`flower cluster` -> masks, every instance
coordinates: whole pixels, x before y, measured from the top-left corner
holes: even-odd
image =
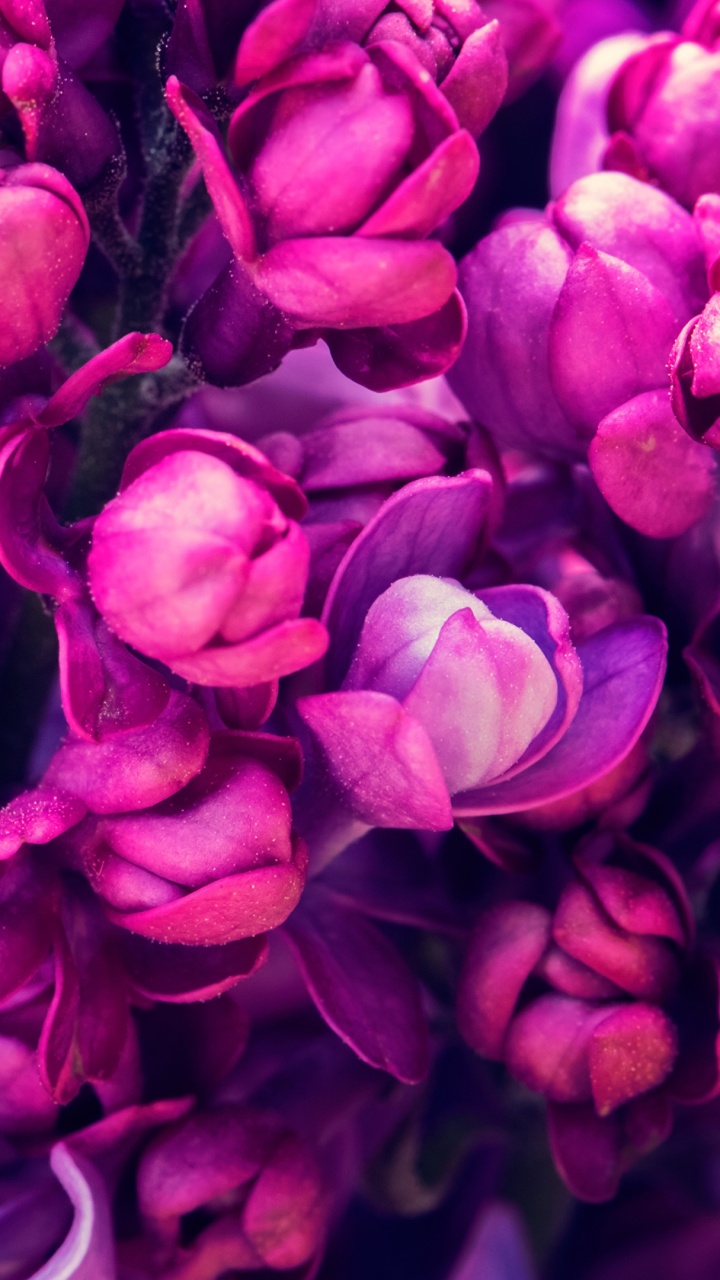
[[[133,0],[0,0],[0,762],[0,1274],[8,1280],[220,1280],[232,1274],[534,1280],[530,1235],[556,1280],[674,1275],[703,1280],[719,1265],[716,1104],[720,1089],[720,519],[715,452],[720,446],[720,35],[716,0],[651,14],[630,0],[246,0],[182,0],[174,7]]]

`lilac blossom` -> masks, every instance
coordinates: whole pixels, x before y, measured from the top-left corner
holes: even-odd
[[[657,851],[621,837],[605,836],[581,847],[576,856],[577,878],[566,886],[553,913],[530,902],[507,902],[491,910],[478,922],[460,984],[458,1014],[461,1032],[477,1053],[504,1060],[512,1074],[548,1099],[551,1146],[558,1170],[577,1195],[595,1202],[613,1197],[620,1175],[632,1160],[664,1139],[671,1129],[673,1102],[696,1103],[714,1095],[718,1088],[717,1029],[717,975],[712,957],[693,954],[693,919],[683,885],[669,860]],[[543,985],[536,993],[523,994],[531,975]]]
[[[174,76],[168,81],[168,103],[190,138],[234,259],[191,313],[185,331],[185,352],[216,383],[240,385],[276,366],[294,343],[326,338],[336,363],[349,376],[378,390],[410,383],[442,371],[456,358],[464,335],[464,312],[455,288],[455,266],[444,246],[427,236],[468,196],[478,172],[478,153],[464,120],[474,103],[467,87],[459,97],[459,115],[406,44],[392,39],[371,42],[367,49],[347,40],[312,41],[298,56],[258,34],[259,67],[245,73],[241,44],[237,75],[241,84],[262,72],[230,121],[228,141],[234,168],[229,167],[218,130],[200,99]],[[483,124],[498,104],[496,75],[490,79],[491,108],[481,112]],[[289,163],[297,174],[302,155],[302,174],[289,189]],[[475,93],[482,99],[487,77],[479,76]],[[274,5],[258,21],[276,22]]]
[[[707,296],[703,252],[691,217],[667,195],[621,173],[591,175],[572,184],[543,214],[521,210],[483,240],[461,265],[461,288],[469,310],[469,334],[462,354],[449,377],[454,390],[505,446],[532,448],[559,458],[587,458],[602,494],[617,514],[640,531],[654,537],[677,536],[707,512],[714,497],[714,465],[707,451],[690,448],[673,415],[667,390],[667,362],[684,324],[701,308]],[[679,469],[686,479],[680,496],[674,486]],[[524,373],[514,372],[517,359],[523,361]],[[593,338],[601,325],[602,342]]]

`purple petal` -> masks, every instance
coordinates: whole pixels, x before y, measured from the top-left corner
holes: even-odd
[[[146,728],[130,730],[100,743],[69,739],[56,753],[43,779],[43,789],[58,788],[78,797],[93,811],[101,814],[141,809],[157,803],[178,791],[201,769],[207,754],[209,739],[207,722],[200,708],[188,696],[172,691],[166,710]]]
[[[221,878],[173,901],[146,910],[122,912],[107,908],[107,915],[114,924],[154,941],[192,946],[214,946],[253,937],[279,926],[296,907],[304,886],[307,867],[307,856],[303,843],[295,840],[294,860],[290,863],[263,867],[250,872]]]
[[[68,1235],[49,1261],[34,1274],[33,1280],[63,1280],[70,1277],[74,1280],[113,1280],[115,1273],[115,1252],[113,1227],[109,1199],[103,1179],[92,1163],[64,1141],[53,1146],[50,1158],[52,1169],[73,1203],[74,1219]]]
[[[141,728],[151,724],[166,708],[170,695],[170,687],[159,673],[135,657],[112,633],[89,601],[70,601],[60,606],[55,615],[59,646],[60,683],[63,709],[72,732],[87,740],[96,741],[130,729]]]
[[[320,744],[326,768],[346,804],[361,821],[373,826],[407,827],[431,830],[449,830],[452,824],[449,795],[427,731],[393,698],[385,694],[365,691],[353,691],[312,696],[300,699],[297,710]]]
[[[10,575],[23,586],[59,599],[68,599],[82,592],[80,577],[48,539],[47,533],[52,521],[44,494],[49,457],[49,443],[46,433],[30,429],[5,441],[0,450],[0,559]]]
[[[53,933],[58,898],[57,887],[51,872],[39,859],[27,856],[5,866],[0,874],[0,1001],[17,991],[34,975],[48,954]]]
[[[446,372],[456,361],[464,342],[467,325],[466,309],[460,295],[456,289],[447,303],[432,315],[407,324],[348,330],[328,330],[324,335],[334,362],[347,377],[371,390],[379,392],[411,385]]]
[[[488,472],[475,470],[454,478],[435,477],[410,483],[389,499],[352,545],[341,563],[327,597],[323,618],[332,638],[328,662],[331,683],[340,683],[360,634],[364,619],[373,601],[397,579],[420,573],[459,578],[474,558],[485,537],[492,504],[492,480]]]
[[[455,799],[454,812],[460,817],[486,813],[508,813],[559,799],[576,791],[608,772],[632,749],[646,725],[657,701],[665,671],[666,638],[663,624],[658,619],[642,618],[614,624],[597,633],[576,648],[584,670],[583,695],[575,717],[562,739],[539,761],[507,782],[461,794]]]
[[[183,86],[175,76],[171,76],[166,83],[166,94],[169,107],[189,137],[201,165],[206,185],[224,232],[237,258],[242,261],[252,261],[256,256],[255,238],[251,218],[243,197],[226,158],[224,145],[214,121],[201,100],[193,91]]]
[[[120,941],[125,966],[135,991],[152,1000],[181,1004],[208,1000],[231,988],[244,978],[248,977],[264,964],[267,957],[267,939],[262,935],[219,946],[187,947],[175,944],[164,944],[146,939],[139,935],[123,932]]]
[[[485,913],[477,924],[466,958],[458,989],[458,1026],[461,1034],[476,1052],[492,1059],[502,1059],[506,1035],[522,989],[551,940],[551,916],[544,907],[524,902],[504,903]]]
[[[430,1063],[427,1026],[416,979],[393,946],[364,916],[348,909],[330,895],[317,889],[306,895],[300,908],[288,921],[287,933],[313,1000],[329,1025],[363,1060],[407,1083],[415,1083],[425,1077]]]
[[[47,844],[80,822],[87,812],[86,804],[76,796],[61,791],[43,787],[22,794],[11,801],[0,813],[0,858],[8,858],[17,853],[23,843],[34,844]]]
[[[428,235],[466,199],[475,184],[479,170],[479,158],[477,149],[469,133],[462,129],[446,139],[409,175],[359,228],[358,235],[377,237],[403,236],[422,237]]]
[[[557,683],[557,701],[554,712],[519,761],[505,776],[510,777],[526,768],[547,753],[563,735],[574,718],[582,696],[583,686],[583,669],[570,635],[570,622],[566,612],[554,596],[540,588],[527,585],[509,585],[478,592],[478,598],[490,608],[495,617],[511,623],[533,639],[553,668]]]
[[[589,461],[593,475],[603,496],[618,516],[633,528],[650,537],[674,537],[683,533],[709,512],[715,496],[715,460],[709,449],[693,440],[681,429],[673,412],[666,389],[647,392],[634,398],[604,417],[590,446]]]
[[[181,349],[191,366],[198,367],[209,381],[220,386],[241,386],[275,370],[290,349],[295,331],[291,323],[254,285],[246,269],[234,259],[223,269],[210,287],[193,306],[185,319],[181,339]]]
[[[534,1280],[535,1273],[526,1241],[522,1219],[515,1207],[497,1200],[482,1208],[478,1225],[474,1229],[469,1243],[464,1247],[461,1257],[449,1276],[449,1280]]]
[[[622,1169],[621,1159],[622,1147],[621,1131],[616,1117],[597,1117],[592,1103],[568,1104],[549,1103],[548,1122],[550,1143],[554,1161],[561,1176],[571,1191],[580,1199],[592,1203],[601,1203],[613,1198],[616,1193]]]
[[[436,241],[410,241],[353,237],[317,236],[313,238],[285,240],[271,248],[258,263],[254,275],[258,288],[270,298],[271,302],[303,328],[327,327],[356,328],[380,325],[394,325],[417,321],[438,311],[452,295],[456,281],[456,269],[451,255]]]
[[[533,447],[574,457],[580,452],[576,435],[559,406],[550,379],[547,350],[547,339],[551,316],[567,271],[570,254],[562,239],[541,221],[523,222],[501,227],[482,240],[460,265],[459,287],[468,310],[468,335],[462,352],[449,377],[450,385],[473,418],[491,424],[496,439],[503,445],[522,448]]]
[[[553,313],[549,333],[549,357],[552,383],[559,402],[571,421],[587,435],[591,434],[605,415],[631,397],[665,384],[668,353],[677,333],[677,321],[664,297],[643,274],[621,261],[582,244],[573,259]]]
[[[500,25],[495,19],[471,33],[464,42],[448,74],[442,82],[442,91],[455,111],[460,125],[468,130],[473,137],[478,137],[489,123],[502,103],[507,89],[508,69]]]

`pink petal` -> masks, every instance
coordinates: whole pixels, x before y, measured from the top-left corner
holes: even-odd
[[[605,499],[620,518],[643,534],[652,537],[674,537],[683,533],[707,514],[715,497],[715,461],[710,449],[694,441],[680,427],[672,411],[667,389],[647,392],[629,401],[601,420],[589,451],[589,461],[593,475]],[[678,486],[678,475],[684,478]]]
[[[571,421],[590,436],[604,416],[631,397],[665,384],[667,356],[677,333],[677,320],[660,291],[636,269],[583,243],[573,259],[552,315],[549,333],[549,356],[552,383],[559,402]]]
[[[319,236],[310,239],[286,240],[274,246],[260,260],[255,271],[257,285],[281,311],[286,312],[303,328],[327,327],[349,329],[368,326],[401,324],[419,320],[439,310],[450,298],[456,283],[455,264],[448,252],[436,241],[409,242],[401,240]]]
[[[299,713],[321,746],[325,766],[347,806],[361,821],[373,826],[406,827],[433,830],[449,830],[452,825],[449,795],[427,731],[393,698],[385,694],[365,691],[350,691],[301,698],[296,706]]]
[[[304,846],[296,840],[295,859],[289,864],[262,867],[254,871],[219,879],[171,902],[144,911],[126,912],[107,910],[108,916],[113,923],[154,941],[195,946],[218,945],[256,936],[280,925],[297,906],[305,882],[307,859]]]
[[[475,184],[479,170],[479,158],[477,149],[469,133],[462,129],[446,139],[408,176],[361,226],[357,234],[372,237],[386,237],[398,235],[423,237],[428,235],[466,199]]]
[[[579,884],[571,884],[564,890],[555,913],[553,925],[553,936],[558,945],[572,956],[633,995],[650,1000],[665,1000],[673,991],[677,978],[677,963],[672,948],[663,940],[645,935],[635,935],[612,924],[588,889]]]
[[[231,171],[225,155],[224,145],[214,121],[202,102],[193,91],[183,86],[175,76],[171,76],[166,83],[166,94],[169,107],[188,136],[201,164],[206,185],[224,232],[236,256],[241,260],[252,261],[256,255],[255,240],[251,217],[239,187]]]
[[[128,731],[99,743],[69,739],[56,753],[43,779],[43,789],[58,788],[78,797],[92,810],[99,813],[110,813],[141,809],[159,802],[178,791],[201,769],[207,754],[209,739],[207,722],[200,708],[188,696],[172,691],[166,710],[148,727]]]
[[[618,1008],[599,1024],[593,1033],[589,1052],[590,1072],[594,1102],[599,1116],[606,1116],[624,1103],[661,1085],[670,1073],[677,1055],[677,1035],[674,1025],[662,1010],[652,1005],[636,1003]]]
[[[457,1014],[460,1033],[475,1051],[485,1057],[500,1060],[503,1056],[506,1033],[523,987],[550,942],[550,914],[545,908],[526,902],[504,903],[486,912],[477,924],[465,961],[459,984]]]

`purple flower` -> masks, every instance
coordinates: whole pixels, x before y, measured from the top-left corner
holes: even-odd
[[[323,615],[332,638],[324,678],[332,691],[301,697],[297,709],[308,728],[314,756],[298,806],[315,857],[326,858],[368,826],[401,826],[440,830],[450,828],[453,818],[524,810],[571,794],[613,769],[635,745],[655,704],[664,671],[664,640],[659,622],[641,618],[613,624],[574,647],[565,610],[551,594],[531,585],[508,585],[472,593],[450,579],[461,577],[475,556],[490,508],[491,478],[482,471],[412,483],[388,500],[348,551],[330,588]],[[321,812],[311,798],[324,785],[328,799]]]
[[[389,41],[403,45],[441,88],[466,128],[477,136],[500,106],[507,84],[507,62],[503,52],[505,17],[511,46],[521,45],[528,26],[536,28],[525,45],[542,44],[541,6],[494,4],[500,9],[501,27],[473,0],[450,4],[435,0],[422,9],[411,4],[396,7],[383,0],[350,0],[340,8],[319,0],[278,0],[263,6],[252,2],[229,13],[220,0],[180,0],[167,56],[167,68],[197,93],[204,94],[228,75],[237,39],[242,35],[235,59],[234,74],[236,85],[246,86],[273,69],[285,59],[350,40],[364,47]]]
[[[714,466],[708,453],[689,447],[673,417],[667,392],[667,364],[671,347],[683,325],[701,308],[707,295],[702,251],[691,216],[666,195],[621,173],[580,178],[542,214],[522,210],[481,241],[462,263],[460,283],[470,316],[467,342],[448,380],[471,413],[489,425],[500,444],[537,450],[555,457],[582,458],[589,451],[590,467],[605,499],[628,524],[653,537],[678,535],[707,513],[714,493]],[[680,470],[685,478],[679,495],[675,479]]]
[[[218,130],[199,98],[172,76],[167,84],[168,103],[193,143],[219,218],[235,259],[193,310],[185,328],[184,351],[214,382],[239,385],[275,367],[292,345],[325,338],[339,367],[350,377],[377,390],[408,384],[443,370],[456,358],[464,333],[464,311],[455,290],[455,263],[439,241],[427,237],[469,194],[478,172],[477,148],[448,101],[404,44],[390,41],[371,44],[367,50],[348,42],[324,45],[268,67],[231,118],[228,141],[234,168],[229,166]]]
[[[307,542],[294,518],[303,515],[305,503],[294,483],[274,469],[258,451],[231,436],[180,428],[152,438],[129,454],[119,494],[95,520],[88,562],[89,582],[95,604],[113,632],[144,654],[159,659],[180,675],[197,683],[241,687],[276,679],[317,659],[326,647],[325,631],[314,619],[299,619],[307,578],[309,554]]]
[[[564,889],[554,913],[528,902],[507,902],[490,910],[479,921],[468,952],[458,994],[458,1018],[463,1037],[482,1056],[503,1060],[516,1078],[548,1099],[550,1135],[555,1164],[572,1190],[583,1199],[601,1201],[613,1197],[622,1171],[640,1154],[653,1149],[671,1131],[673,1102],[698,1102],[716,1094],[720,1081],[716,1044],[718,1021],[718,986],[714,962],[692,952],[694,922],[684,887],[670,861],[657,851],[622,836],[604,836],[583,845],[576,856],[576,878]]]
[[[642,47],[625,61],[615,76],[608,97],[608,123],[611,136],[604,160],[606,168],[621,168],[661,187],[690,210],[700,196],[711,192],[720,193],[720,169],[715,142],[718,126],[718,85],[720,81],[720,30],[715,9],[707,0],[698,0],[686,18],[681,35],[665,32],[647,38]]]

